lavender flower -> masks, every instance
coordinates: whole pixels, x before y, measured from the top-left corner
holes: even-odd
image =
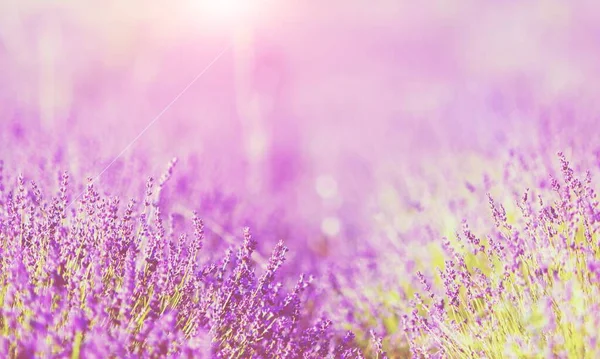
[[[288,248],[278,242],[263,273],[257,276],[254,255],[257,244],[247,228],[243,230],[243,239],[233,259],[230,250],[220,263],[202,263],[200,254],[205,238],[203,223],[195,212],[191,218],[193,235],[169,236],[163,222],[162,210],[152,204],[153,180],[147,182],[145,199],[140,213],[132,199],[122,211],[119,198],[102,196],[93,184],[88,184],[76,210],[66,211],[68,176],[64,173],[57,196],[46,199],[40,186],[32,182],[30,192],[26,189],[24,177],[19,174],[12,190],[2,192],[0,218],[1,258],[0,285],[1,301],[0,324],[3,356],[16,358],[37,356],[94,358],[117,357],[177,358],[182,357],[326,357],[336,352],[347,358],[361,356],[348,335],[338,335],[328,319],[315,320],[305,309],[306,299],[303,294],[310,283],[303,275],[291,292],[285,293],[277,278]]]

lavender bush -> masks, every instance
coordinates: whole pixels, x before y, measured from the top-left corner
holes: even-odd
[[[338,294],[335,307],[343,309],[335,320],[359,332],[375,327],[385,335],[384,345],[390,354],[396,357],[467,358],[515,358],[528,357],[593,358],[597,356],[597,261],[598,203],[593,176],[597,171],[597,165],[586,171],[578,170],[584,167],[570,163],[562,152],[552,157],[558,161],[545,162],[546,153],[538,151],[512,151],[496,182],[485,174],[479,182],[473,176],[465,184],[464,197],[450,200],[447,204],[453,210],[444,212],[436,202],[422,203],[416,213],[403,212],[413,223],[391,223],[381,211],[381,233],[376,235],[389,254],[380,256],[371,266],[366,261],[351,273],[332,275],[333,292]],[[433,220],[433,212],[450,219],[446,221]],[[596,156],[584,155],[588,150],[580,153],[594,165]],[[395,247],[390,239],[405,245]],[[419,215],[426,221],[419,223]]]
[[[597,259],[598,202],[592,183],[591,171],[587,171],[582,178],[578,178],[563,154],[559,153],[562,181],[552,177],[541,187],[524,190],[515,207],[506,208],[489,196],[493,222],[488,226],[484,236],[477,236],[465,220],[462,228],[453,240],[444,238],[441,244],[445,260],[437,269],[428,268],[425,273],[419,271],[415,274],[421,287],[410,303],[411,311],[403,316],[403,322],[414,356],[459,357],[579,357],[592,358],[598,355],[597,338],[597,277],[596,273]]]
[[[324,318],[317,319],[308,311],[304,294],[312,279],[302,275],[289,292],[277,279],[277,272],[284,261],[287,248],[279,241],[261,274],[255,274],[257,265],[253,256],[257,243],[246,228],[238,249],[229,248],[218,262],[200,262],[204,238],[203,222],[194,214],[192,222],[193,234],[175,233],[153,200],[154,182],[149,178],[146,187],[146,195],[140,207],[132,200],[123,208],[118,197],[102,196],[93,184],[88,184],[84,194],[70,206],[69,176],[64,173],[57,194],[48,197],[34,181],[26,184],[23,176],[3,178],[0,187],[2,257],[1,266],[1,356],[18,358],[39,357],[106,358],[146,357],[151,358],[174,357],[290,357],[321,358],[330,356],[352,358],[363,356],[354,344],[352,333],[337,336],[330,321]]]

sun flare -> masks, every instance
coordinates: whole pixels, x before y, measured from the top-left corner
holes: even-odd
[[[244,0],[200,0],[200,11],[202,11],[205,16],[217,21],[244,21],[251,17],[256,8],[256,1]]]

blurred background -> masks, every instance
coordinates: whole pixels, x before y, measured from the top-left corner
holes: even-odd
[[[17,170],[28,172],[23,164],[47,157],[53,159],[40,168],[70,170],[78,181],[103,173],[98,181],[115,193],[130,187],[142,188],[147,175],[159,176],[173,157],[179,158],[173,185],[165,190],[164,203],[174,213],[188,214],[190,208],[201,210],[215,236],[222,237],[244,225],[252,225],[270,243],[284,237],[299,258],[304,252],[323,256],[363,247],[377,202],[395,196],[405,209],[417,211],[426,193],[425,184],[409,180],[409,174],[425,167],[450,181],[444,168],[464,174],[508,147],[533,144],[551,131],[557,147],[573,138],[563,135],[576,125],[571,109],[584,102],[587,113],[577,118],[579,128],[596,132],[594,112],[598,92],[600,12],[593,1],[499,1],[439,0],[427,2],[388,0],[305,1],[293,0],[72,1],[1,0],[0,9],[0,155]],[[179,97],[180,92],[214,60],[213,64]],[[152,122],[176,97],[176,101],[156,121]],[[41,172],[53,181],[56,173]]]

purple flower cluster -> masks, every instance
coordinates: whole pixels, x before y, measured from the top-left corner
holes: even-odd
[[[115,358],[212,357],[235,358],[263,357],[310,358],[362,358],[351,333],[344,335],[332,327],[331,321],[315,313],[305,295],[312,279],[302,275],[291,290],[278,281],[278,271],[284,262],[287,249],[282,242],[277,243],[264,269],[257,273],[260,264],[254,255],[257,244],[246,228],[243,233],[243,240],[238,247],[228,249],[220,260],[208,261],[203,258],[202,249],[205,238],[203,222],[194,212],[189,232],[175,233],[172,218],[162,214],[155,200],[168,177],[163,178],[157,192],[152,178],[147,181],[145,197],[139,206],[133,199],[124,206],[117,197],[102,195],[91,181],[79,198],[70,192],[69,176],[64,173],[54,196],[43,193],[45,189],[21,176],[15,179],[8,178],[0,171],[0,353],[1,357],[26,358],[30,357]]]
[[[482,181],[468,190],[467,198],[481,198],[472,204],[473,212],[465,202],[446,215],[457,220],[458,232],[442,236],[443,229],[430,220],[423,225],[416,222],[402,232],[398,231],[396,241],[403,241],[405,246],[396,248],[381,240],[391,254],[378,253],[374,265],[361,264],[355,271],[332,275],[332,292],[336,294],[333,307],[342,307],[335,319],[360,333],[376,327],[384,335],[382,347],[397,357],[430,358],[570,357],[593,358],[599,354],[597,326],[600,322],[599,301],[600,256],[598,237],[600,226],[600,207],[591,170],[581,171],[582,166],[570,163],[562,152],[558,152],[556,164],[541,165],[539,152],[512,151],[504,168],[505,174],[504,183],[491,185],[485,175]],[[425,219],[432,219],[431,213],[425,213]],[[412,248],[411,241],[418,243]]]

